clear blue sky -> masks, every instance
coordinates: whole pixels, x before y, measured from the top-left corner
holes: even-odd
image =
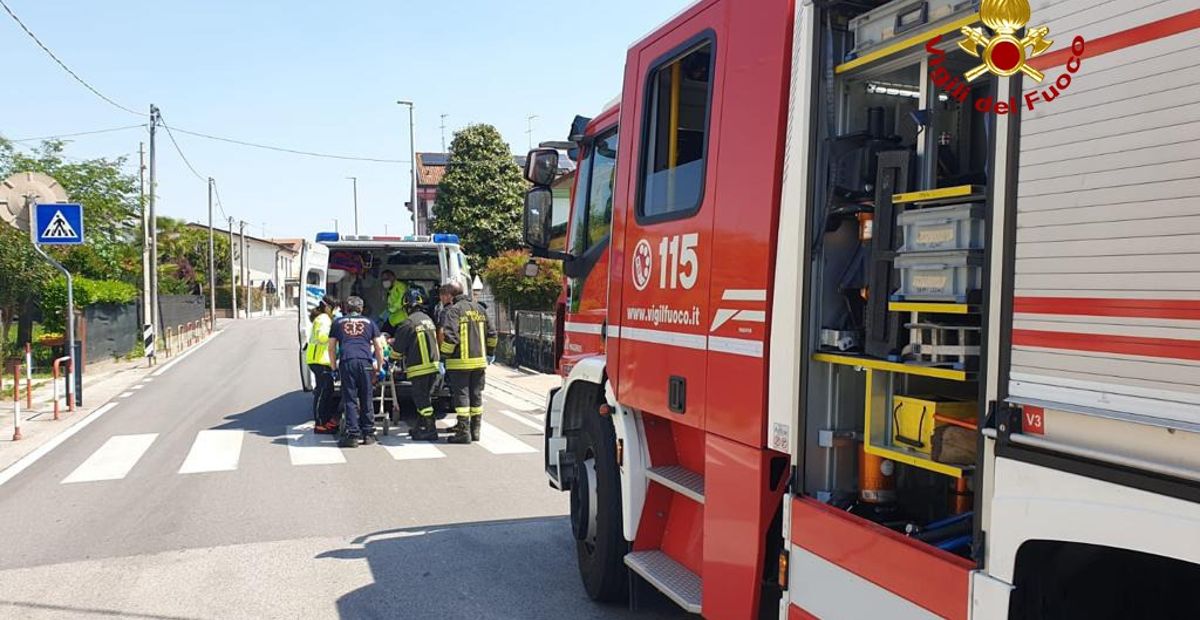
[[[447,135],[471,121],[495,124],[517,154],[527,150],[526,117],[535,113],[533,141],[564,138],[574,114],[592,115],[620,92],[626,47],[688,4],[688,0],[608,0],[604,2],[499,2],[492,0],[301,2],[290,0],[155,2],[147,0],[72,1],[4,0],[69,67],[117,102],[141,111],[158,104],[168,125],[295,149],[408,160],[408,116],[396,99],[416,101],[417,151],[440,150],[440,114],[446,114]],[[224,144],[176,133],[184,152],[201,175],[216,177],[226,213],[251,223],[248,233],[302,237],[332,228],[336,216],[344,233],[352,226],[351,175],[359,178],[360,229],[366,234],[407,232],[412,228],[403,205],[409,195],[408,164],[383,164],[315,159]],[[0,98],[0,134],[15,139],[135,125],[140,119],[109,106],[76,83],[33,43],[5,13],[0,13],[0,56],[5,68],[5,95]],[[207,218],[205,184],[190,174],[160,130],[159,151],[159,213],[200,222]],[[75,157],[130,155],[129,170],[136,171],[137,147],[146,132],[137,129],[72,139],[66,154]]]

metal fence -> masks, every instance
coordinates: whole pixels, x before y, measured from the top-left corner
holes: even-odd
[[[515,316],[516,321],[514,341],[515,351],[515,360],[517,364],[540,372],[555,373],[555,339],[554,312],[516,311]]]
[[[141,330],[139,322],[139,303],[128,304],[99,304],[88,306],[83,309],[84,320],[83,325],[84,354],[86,359],[92,361],[101,361],[117,357],[123,357],[132,352],[138,343]]]

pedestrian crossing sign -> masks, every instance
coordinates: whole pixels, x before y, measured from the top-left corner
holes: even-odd
[[[83,210],[81,204],[69,203],[50,203],[48,204],[37,204],[33,231],[34,243],[49,245],[71,245],[84,243],[83,216]]]

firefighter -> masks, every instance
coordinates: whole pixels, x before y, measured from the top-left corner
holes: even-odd
[[[337,444],[344,448],[353,448],[360,444],[370,445],[375,443],[372,389],[372,376],[374,372],[384,367],[384,343],[373,321],[362,315],[363,299],[353,295],[345,303],[348,314],[335,321],[330,334],[329,359],[333,368],[340,376],[342,383],[342,399],[345,411],[342,437]]]
[[[458,421],[449,439],[449,443],[466,444],[479,440],[483,407],[482,399],[489,353],[497,345],[497,336],[483,308],[465,296],[462,285],[455,281],[441,287],[442,292],[449,295],[453,303],[445,308],[440,326],[441,350],[446,371],[446,377]]]
[[[403,303],[407,316],[406,320],[397,326],[393,334],[392,349],[394,358],[402,358],[405,363],[405,373],[412,387],[412,397],[419,414],[416,426],[409,433],[411,439],[418,441],[437,441],[438,435],[433,415],[432,394],[439,370],[439,352],[436,326],[424,310],[426,301],[421,291],[411,287],[405,294]]]

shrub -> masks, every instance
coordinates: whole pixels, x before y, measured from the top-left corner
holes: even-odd
[[[98,304],[127,304],[137,299],[139,293],[137,288],[127,283],[113,280],[94,280],[83,277],[74,277],[74,304],[77,309]],[[39,303],[43,316],[42,325],[47,332],[60,332],[65,330],[64,314],[67,301],[67,290],[65,278],[60,276],[51,280],[43,289],[39,297]]]
[[[562,290],[562,266],[558,261],[535,259],[539,267],[539,274],[531,278],[525,275],[525,267],[531,257],[528,251],[507,251],[488,261],[484,274],[495,295],[510,311],[521,310],[547,310],[552,309]]]

